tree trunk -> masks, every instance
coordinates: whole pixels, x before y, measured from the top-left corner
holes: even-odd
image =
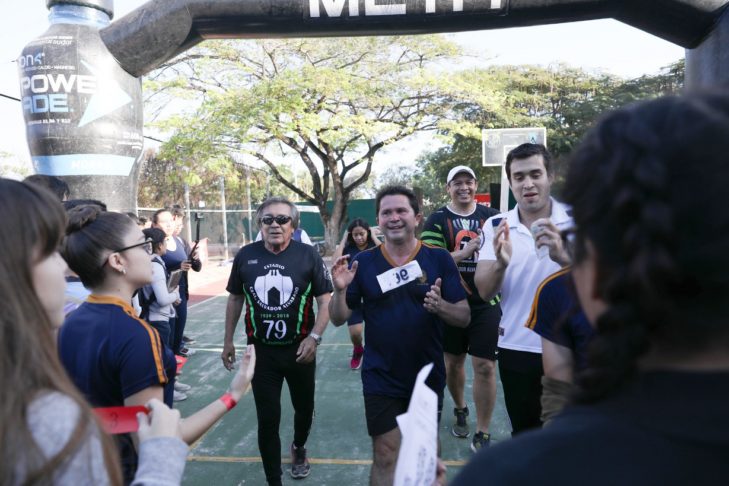
[[[329,216],[328,221],[324,221],[324,218],[322,218],[325,228],[325,241],[328,252],[332,252],[336,246],[341,240],[342,234],[342,228],[347,219],[347,209],[348,197],[338,192],[335,195],[334,203],[331,214]]]

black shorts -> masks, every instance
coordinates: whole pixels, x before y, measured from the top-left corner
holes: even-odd
[[[396,416],[406,413],[409,405],[409,398],[405,398],[391,397],[379,395],[370,395],[364,394],[365,411],[368,433],[372,437],[378,436],[386,433],[398,427]],[[438,413],[437,418],[439,424],[443,405],[443,394],[438,394]]]
[[[485,305],[471,308],[471,321],[468,327],[462,328],[446,325],[444,331],[444,352],[455,355],[461,355],[467,353],[473,356],[495,361],[498,341],[498,329],[502,314],[500,305]]]

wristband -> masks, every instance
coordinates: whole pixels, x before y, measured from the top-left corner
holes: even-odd
[[[229,392],[224,393],[219,399],[226,407],[228,411],[229,411],[236,406],[237,402],[232,396]]]

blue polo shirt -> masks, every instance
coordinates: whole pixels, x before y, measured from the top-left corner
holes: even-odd
[[[172,351],[163,345],[157,331],[146,322],[138,318],[130,304],[114,297],[90,295],[81,306],[67,317],[58,333],[58,346],[61,362],[77,387],[85,396],[92,407],[124,406],[124,399],[142,390],[155,385],[164,386],[164,402],[172,407],[173,380],[176,372],[176,362]],[[122,464],[126,476],[129,471],[136,469],[136,453],[127,433],[117,437],[121,448]]]
[[[424,297],[437,278],[442,278],[441,293],[446,302],[456,303],[467,298],[466,291],[455,263],[447,250],[418,242],[417,247],[407,262],[416,260],[422,269],[423,276],[407,284],[383,293],[376,276],[397,266],[388,255],[384,245],[361,252],[355,258],[359,265],[353,281],[348,287],[346,299],[348,307],[354,311],[361,309],[364,315],[366,344],[362,372],[363,390],[365,395],[379,395],[400,398],[410,398],[417,374],[423,366],[433,361],[434,367],[426,383],[441,396],[445,385],[445,369],[443,357],[443,321],[436,315],[424,310]]]
[[[176,364],[173,352],[163,346],[156,330],[143,320],[136,317],[134,310],[128,303],[113,297],[91,295],[85,303],[66,319],[59,332],[58,341],[59,353],[63,364],[76,385],[87,397],[93,407],[122,406],[124,399],[146,388],[156,385],[164,386],[175,376]]]
[[[526,326],[530,328],[542,337],[561,346],[569,348],[573,352],[576,371],[583,370],[587,365],[587,349],[595,331],[585,316],[577,299],[568,267],[547,277],[538,287]]]

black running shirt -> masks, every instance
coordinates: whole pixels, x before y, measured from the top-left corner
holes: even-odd
[[[278,254],[272,253],[266,249],[262,241],[255,242],[241,248],[235,258],[226,290],[235,295],[245,295],[245,315],[246,335],[261,343],[271,345],[286,345],[298,342],[310,333],[315,323],[315,315],[313,307],[314,298],[333,291],[328,270],[314,247],[292,240],[284,251]]]

